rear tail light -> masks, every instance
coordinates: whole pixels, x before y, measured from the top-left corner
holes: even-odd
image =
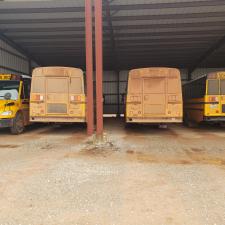
[[[177,96],[175,95],[170,95],[168,99],[170,100],[168,101],[175,102],[177,100]]]
[[[35,95],[34,95],[33,99],[36,101],[43,101],[44,100],[44,96],[42,95],[37,94]]]
[[[141,97],[139,96],[130,96],[130,100],[131,102],[140,103],[141,101]]]
[[[214,96],[210,97],[209,96],[209,101],[213,102],[217,102],[218,101],[218,97]]]
[[[79,101],[81,101],[81,96],[77,95],[79,96],[76,96],[76,100]]]
[[[82,99],[80,95],[74,96],[72,95],[70,98],[71,101],[74,102],[80,102]]]

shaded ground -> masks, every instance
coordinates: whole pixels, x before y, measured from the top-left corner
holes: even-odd
[[[156,225],[184,224],[191,225],[221,225],[225,224],[225,128],[206,126],[195,129],[186,128],[180,125],[173,125],[166,129],[158,129],[147,126],[137,126],[125,129],[123,122],[115,119],[106,119],[106,132],[104,144],[97,143],[86,137],[85,127],[80,125],[68,126],[44,126],[37,125],[29,128],[27,132],[19,136],[13,136],[6,130],[0,131],[0,224],[9,225],[68,225],[147,225],[151,224]]]

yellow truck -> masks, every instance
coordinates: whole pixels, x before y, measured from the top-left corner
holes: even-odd
[[[29,99],[30,95],[31,77],[24,75],[4,74],[0,74],[0,128],[10,128],[12,134],[19,134],[23,132],[25,127],[29,124]]]

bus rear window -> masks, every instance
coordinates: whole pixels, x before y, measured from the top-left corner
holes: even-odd
[[[225,80],[221,80],[220,83],[220,93],[221,95],[225,95]]]
[[[73,94],[82,94],[83,92],[83,90],[82,79],[78,77],[79,78],[73,77],[70,79],[70,93]]]
[[[44,93],[45,91],[45,78],[43,77],[34,77],[32,82],[32,92],[37,93]]]
[[[134,78],[130,79],[130,80],[128,84],[128,90],[129,94],[140,94],[142,91],[142,79],[137,78]]]
[[[219,95],[219,80],[208,80],[208,95]]]

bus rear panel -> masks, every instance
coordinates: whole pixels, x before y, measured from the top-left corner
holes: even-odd
[[[225,123],[225,72],[214,72],[196,79],[184,85],[184,103],[185,117],[185,121],[189,123],[191,122],[198,123],[202,122],[221,123]]]
[[[207,92],[205,98],[205,102],[209,103],[204,105],[206,106],[205,107],[204,120],[209,121],[221,121],[225,122],[225,72],[219,72],[215,73],[212,73],[207,76],[208,77],[206,85],[207,87]]]
[[[34,70],[33,74],[31,90],[30,120],[30,121],[35,122],[56,122],[60,123],[69,122],[85,122],[85,115],[86,117],[85,108],[85,97],[84,90],[83,71],[79,69],[74,68],[58,67],[44,67],[42,68],[38,68]]]
[[[180,78],[180,74],[179,70],[171,68],[145,68],[141,69],[135,69],[130,71],[128,81],[128,85],[126,103],[126,123],[150,123],[154,124],[173,123],[178,123],[182,122],[183,111],[182,100],[181,83]]]

